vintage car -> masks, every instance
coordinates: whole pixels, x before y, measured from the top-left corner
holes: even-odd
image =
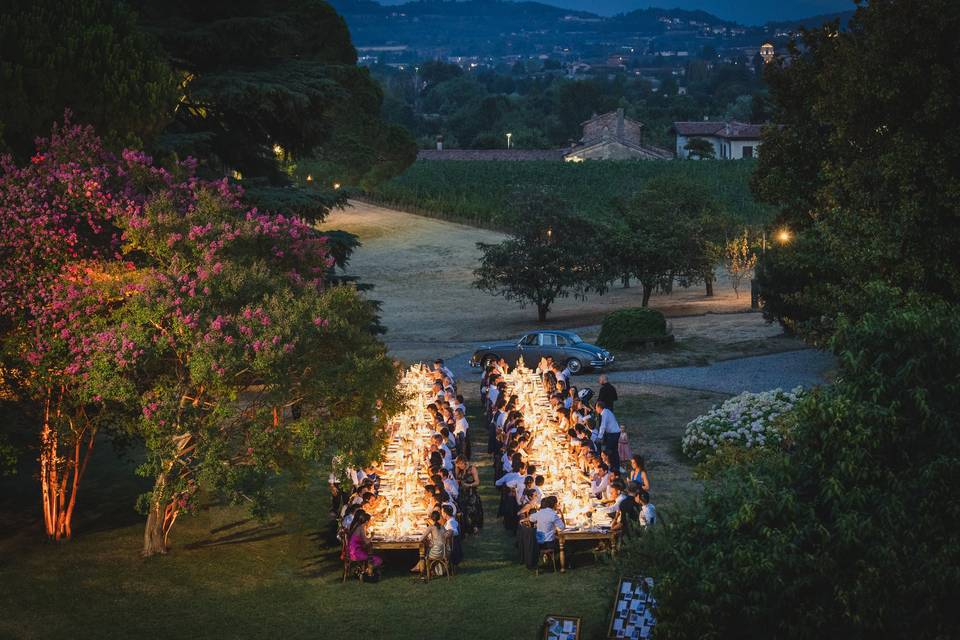
[[[513,367],[521,355],[527,367],[535,368],[542,357],[552,357],[554,362],[567,367],[574,374],[590,369],[602,369],[614,363],[614,356],[604,349],[583,341],[577,334],[567,331],[549,330],[527,332],[517,340],[492,343],[482,346],[475,351],[471,359],[471,366],[482,367],[503,357]]]

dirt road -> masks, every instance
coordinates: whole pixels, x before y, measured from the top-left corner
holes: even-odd
[[[370,297],[382,302],[383,320],[388,329],[386,339],[396,356],[406,359],[449,355],[467,350],[476,341],[510,337],[536,326],[536,310],[481,292],[472,286],[473,272],[480,260],[476,242],[499,242],[505,237],[499,233],[353,201],[349,208],[334,212],[324,223],[324,228],[345,230],[358,235],[362,243],[349,264],[349,272],[374,285]],[[544,327],[582,327],[598,323],[606,313],[618,308],[641,305],[640,287],[618,288],[603,296],[594,296],[585,301],[569,298],[557,301]],[[650,303],[669,316],[749,311],[749,292],[742,292],[738,300],[726,282],[717,283],[715,298],[705,298],[702,287],[675,290],[671,295],[655,295]],[[759,326],[763,323],[758,315],[751,313],[749,323]]]

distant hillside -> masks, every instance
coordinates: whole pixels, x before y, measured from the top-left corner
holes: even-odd
[[[661,22],[661,18],[680,20],[685,23],[696,23],[731,27],[740,26],[734,22],[726,21],[705,11],[697,10],[647,8],[616,15],[610,18],[610,21],[633,25],[653,25]]]
[[[618,45],[643,46],[641,38],[664,38],[664,48],[698,51],[712,40],[721,39],[724,47],[749,47],[768,37],[769,31],[793,31],[839,17],[845,25],[853,11],[821,15],[799,20],[771,23],[763,27],[743,26],[701,10],[646,8],[610,16],[558,7],[542,2],[501,0],[418,0],[386,6],[372,0],[328,0],[346,18],[356,46],[404,45],[431,57],[441,51],[458,55],[482,55],[495,56],[542,53],[571,48],[586,50],[601,43],[611,42],[608,38],[615,35]]]
[[[847,24],[856,11],[852,10],[842,12],[823,14],[797,20],[775,22],[771,22],[766,25],[768,29],[784,30],[795,31],[801,28],[811,28],[816,27],[826,22],[830,22],[839,19],[841,28],[846,28]]]

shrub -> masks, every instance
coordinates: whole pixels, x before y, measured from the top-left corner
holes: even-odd
[[[650,338],[662,337],[667,335],[665,318],[661,312],[648,308],[631,308],[615,311],[607,315],[603,321],[600,334],[597,341],[599,345],[608,348],[622,349],[636,344]]]
[[[720,406],[688,423],[682,443],[683,452],[691,458],[702,462],[726,445],[750,449],[755,447],[776,446],[782,441],[785,431],[780,417],[791,410],[804,392],[798,387],[788,393],[778,389],[761,393],[745,392],[726,401]]]
[[[842,318],[832,344],[839,357],[840,374],[836,384],[808,392],[791,413],[790,450],[766,448],[724,452],[742,453],[746,463],[727,466],[706,483],[704,493],[687,510],[677,511],[625,553],[622,573],[643,572],[656,578],[657,637],[662,640],[736,637],[746,639],[820,637],[859,640],[882,638],[938,639],[956,637],[960,616],[955,600],[960,582],[960,506],[955,496],[960,477],[960,429],[955,415],[960,390],[960,307],[943,304],[916,304],[911,301],[902,308],[868,313],[853,320]]]

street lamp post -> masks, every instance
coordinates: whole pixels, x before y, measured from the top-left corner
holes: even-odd
[[[507,134],[506,132],[507,145],[507,149],[510,149],[512,145],[511,138],[512,140],[512,133],[508,132]]]

